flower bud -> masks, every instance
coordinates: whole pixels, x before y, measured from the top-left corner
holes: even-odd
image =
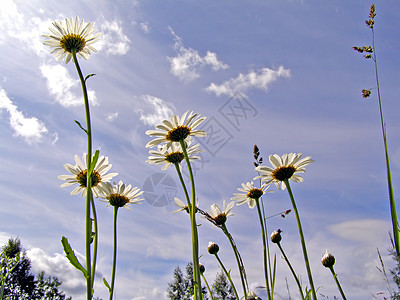
[[[215,243],[211,242],[209,242],[208,251],[211,254],[217,254],[219,250],[219,246]]]
[[[271,237],[270,237],[272,242],[274,243],[278,243],[280,242],[282,238],[280,234],[282,232],[279,228],[276,232],[275,230],[271,235]]]
[[[256,295],[253,291],[249,293],[246,299],[247,300],[263,300],[257,296]]]
[[[325,254],[324,255],[321,260],[322,263],[324,267],[331,268],[335,263],[335,257],[326,250]]]
[[[204,265],[200,264],[199,265],[200,274],[203,274],[205,272],[205,268]]]

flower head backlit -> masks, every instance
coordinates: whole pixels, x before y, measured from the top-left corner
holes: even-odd
[[[238,202],[237,205],[242,205],[240,204],[248,203],[249,208],[254,208],[256,204],[256,200],[257,200],[264,194],[272,191],[268,191],[269,186],[263,185],[259,188],[255,188],[253,182],[242,183],[242,188],[238,188],[238,190],[243,193],[234,193],[234,197],[230,199]]]
[[[66,164],[64,166],[65,169],[73,175],[59,175],[58,178],[59,179],[67,181],[60,186],[63,187],[74,185],[77,184],[79,185],[70,193],[73,195],[80,193],[82,197],[86,197],[87,177],[87,157],[86,153],[82,155],[82,161],[77,154],[75,157],[76,165]],[[92,192],[95,197],[99,197],[100,193],[102,192],[103,184],[110,181],[114,176],[118,175],[118,173],[107,173],[113,165],[109,164],[108,157],[101,156],[98,159],[94,169],[91,176],[92,184]]]
[[[96,29],[93,28],[93,23],[91,22],[84,26],[83,19],[80,20],[79,17],[71,18],[71,19],[65,18],[65,25],[61,22],[54,22],[52,23],[54,27],[49,28],[52,34],[42,36],[48,38],[42,43],[54,49],[50,53],[54,55],[60,62],[65,56],[65,63],[67,63],[71,60],[73,52],[85,59],[89,59],[91,52],[98,52],[94,47],[90,46],[99,40],[101,33],[96,33]]]
[[[179,164],[180,168],[180,163],[184,158],[184,154],[181,145],[177,143],[172,143],[169,147],[167,144],[159,145],[157,150],[150,150],[149,153],[150,155],[146,161],[146,162],[150,164],[163,165],[162,170],[167,169],[170,165],[175,164]],[[192,160],[200,159],[200,157],[193,155],[204,151],[205,150],[199,150],[200,144],[192,144],[188,143],[186,150],[189,157],[189,161],[194,161]]]
[[[262,175],[255,178],[260,178],[267,184],[273,182],[280,189],[285,189],[286,187],[284,181],[289,179],[295,182],[302,182],[303,178],[296,173],[305,173],[305,166],[313,162],[310,156],[301,159],[302,153],[291,153],[285,154],[281,157],[276,154],[269,156],[269,160],[272,166],[273,167],[263,166],[259,166],[254,169]]]
[[[169,146],[175,142],[179,142],[186,139],[191,136],[198,136],[202,137],[206,136],[206,132],[202,130],[195,130],[196,127],[204,121],[207,117],[200,117],[198,114],[188,111],[183,114],[181,118],[175,115],[172,116],[170,120],[165,120],[160,124],[155,127],[159,130],[150,130],[146,131],[146,134],[152,137],[156,137],[155,139],[149,142],[146,146],[146,148],[151,148],[155,146],[160,144],[165,143]]]
[[[131,187],[131,185],[126,186],[121,180],[117,183],[112,184],[108,182],[103,185],[102,193],[101,198],[106,199],[102,202],[106,202],[109,204],[106,206],[124,207],[130,211],[129,204],[137,204],[143,200],[140,196],[144,193],[137,187]]]

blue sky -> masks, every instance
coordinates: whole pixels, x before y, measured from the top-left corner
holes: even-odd
[[[189,109],[208,117],[206,127],[220,132],[202,140],[205,150],[202,162],[196,162],[196,180],[200,206],[205,210],[230,199],[243,182],[251,181],[254,175],[252,148],[257,143],[266,164],[270,154],[300,152],[316,161],[307,167],[304,182],[292,185],[302,219],[315,282],[321,293],[332,298],[339,295],[329,272],[319,262],[327,247],[336,257],[336,272],[349,299],[371,299],[379,292],[388,292],[383,277],[375,267],[379,266],[377,247],[390,267],[392,262],[386,251],[389,246],[390,216],[376,92],[367,101],[361,97],[361,89],[375,87],[373,64],[354,51],[351,46],[371,45],[371,33],[365,24],[371,2],[350,0],[318,1],[283,0],[279,1],[72,1],[64,2],[3,0],[0,9],[0,154],[1,216],[0,243],[5,243],[10,236],[19,237],[27,250],[35,272],[43,270],[62,279],[62,289],[74,299],[83,299],[85,286],[81,274],[70,266],[62,254],[61,236],[67,237],[78,254],[84,253],[84,201],[78,196],[69,196],[72,189],[59,187],[61,182],[56,176],[67,173],[62,166],[86,151],[86,138],[73,120],[85,121],[79,81],[73,65],[56,61],[42,43],[52,21],[77,16],[95,25],[103,34],[101,41],[94,45],[98,50],[88,61],[80,60],[84,74],[96,73],[88,82],[94,133],[94,148],[109,158],[118,179],[149,191],[149,181],[161,177],[169,179],[170,193],[183,198],[176,175],[172,168],[160,175],[161,168],[144,163],[148,155],[146,131],[173,113],[180,115]],[[176,208],[167,198],[153,198],[148,193],[145,202],[119,214],[119,259],[116,290],[117,299],[164,299],[164,293],[176,265],[184,267],[191,257],[189,220],[186,214],[170,214]],[[400,127],[398,93],[400,6],[396,0],[376,1],[376,43],[395,194],[399,193],[400,163]],[[264,298],[256,287],[263,284],[262,247],[256,211],[244,206],[235,206],[227,224],[241,252],[252,289]],[[224,235],[204,220],[200,220],[200,249],[208,280],[212,282],[218,269],[217,263],[207,252],[208,241],[220,244],[220,255],[240,286],[233,256]],[[102,277],[110,278],[112,247],[112,209],[97,201],[100,226],[100,246],[96,294],[106,299],[107,293],[101,282]],[[268,225],[270,232],[278,228],[283,230],[283,245],[297,272],[307,282],[294,215],[271,218]],[[277,299],[288,299],[284,277],[288,278],[292,298],[296,299],[296,286],[276,248],[278,260]],[[287,191],[275,191],[264,199],[268,216],[291,208]],[[162,195],[166,192],[158,185],[154,194]]]

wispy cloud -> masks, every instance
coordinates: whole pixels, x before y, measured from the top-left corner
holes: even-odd
[[[173,105],[161,99],[154,96],[148,95],[144,95],[140,98],[150,107],[150,112],[146,113],[144,109],[140,109],[137,111],[140,115],[140,119],[144,124],[149,125],[156,125],[165,119],[169,119],[169,117],[173,114],[175,109]],[[146,109],[148,112],[149,108]]]
[[[122,22],[117,20],[111,21],[104,20],[100,25],[100,31],[102,32],[102,36],[100,40],[96,45],[97,50],[104,50],[107,55],[123,55],[129,52],[130,44],[130,39],[125,35],[123,31]]]
[[[35,117],[25,117],[22,112],[18,110],[18,108],[8,97],[4,89],[0,89],[0,109],[4,109],[8,111],[10,116],[10,125],[15,132],[15,135],[21,137],[29,144],[42,141],[43,134],[47,132],[47,129],[43,122]]]
[[[170,62],[171,66],[171,73],[176,76],[183,81],[190,81],[200,77],[199,70],[206,66],[211,66],[214,71],[228,68],[228,65],[218,60],[216,53],[208,51],[206,55],[202,57],[199,55],[198,51],[191,48],[185,48],[183,44],[182,39],[170,28],[171,33],[174,37],[175,42],[174,47],[177,52],[177,56],[168,58]]]
[[[42,65],[40,68],[42,74],[47,80],[47,87],[50,94],[54,96],[56,101],[60,104],[65,107],[76,106],[80,106],[84,104],[81,97],[79,93],[80,84],[78,80],[71,77],[68,71],[64,66],[58,64],[56,65]],[[96,96],[95,91],[88,89],[88,98],[92,105],[96,105],[98,104]],[[77,93],[74,93],[74,89],[77,89]]]
[[[280,77],[284,77],[286,78],[290,77],[290,70],[281,66],[276,70],[268,68],[263,68],[258,71],[252,71],[246,74],[240,73],[236,78],[232,78],[220,84],[211,83],[206,89],[207,91],[212,92],[219,96],[223,94],[230,96],[233,96],[234,94],[239,92],[244,94],[248,90],[253,88],[260,89],[266,91],[268,90],[270,84],[275,81]]]

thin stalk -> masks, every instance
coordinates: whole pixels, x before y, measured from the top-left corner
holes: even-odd
[[[212,292],[208,283],[203,273],[200,273],[202,278],[205,283],[210,296],[210,300],[214,300],[213,295],[212,297]]]
[[[258,199],[255,199],[261,228],[263,245],[263,251],[264,267],[264,271],[266,286],[268,298],[270,300],[272,299],[271,294],[269,282],[269,278],[267,262],[268,262],[267,251],[267,246],[265,229],[264,225],[264,221],[259,201],[259,197]]]
[[[88,274],[87,280],[87,298],[88,300],[92,299],[93,291],[93,284],[91,268],[91,237],[92,233],[91,226],[91,219],[90,215],[92,194],[91,189],[91,174],[87,174],[87,180],[86,211],[86,270]],[[89,173],[91,163],[92,155],[92,145],[91,126],[89,104],[87,90],[85,81],[76,56],[76,51],[73,51],[72,54],[73,60],[77,70],[81,83],[83,93],[85,108],[86,123],[87,145],[87,169]]]
[[[248,286],[244,268],[243,263],[240,257],[240,255],[234,242],[232,237],[229,233],[225,224],[222,224],[221,227],[225,235],[227,236],[235,255],[240,275],[245,300],[247,297]]]
[[[398,221],[396,207],[393,190],[392,183],[391,175],[389,158],[387,142],[385,123],[384,121],[382,103],[381,99],[379,79],[378,72],[378,68],[376,52],[375,43],[375,38],[374,29],[372,26],[373,53],[373,57],[375,69],[375,73],[377,88],[379,107],[381,126],[385,152],[385,156],[387,175],[389,195],[391,215],[392,221],[393,234],[395,245],[396,253],[399,257],[400,253],[400,242]]]
[[[222,269],[229,281],[231,285],[235,295],[236,299],[238,300],[240,299],[237,293],[237,291],[233,282],[230,275],[227,271],[222,262],[218,256],[216,252],[215,254],[214,254]],[[248,296],[245,296],[245,300],[247,297]]]
[[[286,186],[292,203],[293,209],[295,213],[296,219],[300,237],[302,248],[304,258],[308,276],[310,286],[313,297],[314,300],[317,300],[316,292],[314,286],[310,265],[308,257],[308,253],[307,253],[305,241],[299,214],[297,208],[291,188],[288,179],[285,179],[284,182]]]
[[[290,271],[291,271],[294,278],[297,284],[302,299],[305,299],[304,296],[300,282],[295,272],[286,255],[284,251],[279,242],[277,244],[285,260],[289,267]]]
[[[185,141],[181,138],[180,143],[181,147],[184,154],[189,173],[191,184],[192,197],[190,213],[191,224],[192,234],[192,245],[193,267],[194,289],[194,299],[197,300],[203,299],[202,291],[201,286],[201,280],[199,268],[199,251],[198,236],[196,218],[196,200],[194,178],[189,157],[187,153]]]
[[[109,300],[112,300],[113,298],[114,289],[115,279],[116,268],[117,250],[117,218],[118,206],[114,206],[114,210],[113,227],[113,236],[114,234],[113,241],[113,258],[112,273],[110,291]]]
[[[91,203],[93,218],[93,231],[94,235],[93,246],[93,251],[92,270],[91,278],[92,282],[91,283],[92,287],[94,286],[94,282],[96,267],[97,257],[98,237],[98,232],[97,215],[95,206],[94,201],[92,196],[91,198]]]
[[[330,269],[333,276],[335,280],[337,286],[340,292],[343,299],[344,300],[346,300],[346,296],[345,295],[337,278],[337,274],[334,271],[334,269],[332,265],[329,269]]]
[[[174,164],[179,178],[184,191],[188,206],[188,212],[190,212],[191,206],[189,195],[184,181],[183,178],[179,165],[179,163],[176,163]]]

